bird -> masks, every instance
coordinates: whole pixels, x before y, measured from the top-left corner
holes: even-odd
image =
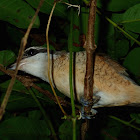
[[[139,106],[140,102],[140,86],[138,85],[131,79],[126,71],[126,69],[119,64],[117,62],[102,54],[95,54],[94,74],[93,78],[94,82],[93,89],[93,93],[94,97],[99,97],[99,99],[93,104],[93,108],[105,107],[122,106],[126,105],[131,106]],[[18,69],[19,70],[37,77],[49,83],[48,74],[48,59],[47,50],[45,47],[37,46],[27,48],[24,52],[24,54],[22,59],[19,64]],[[63,51],[58,51],[54,52],[50,52],[50,74],[53,85],[56,88],[67,97],[70,97],[69,78],[69,52]],[[85,96],[84,95],[84,79],[86,71],[86,51],[82,51],[78,52],[75,52],[74,59],[74,65],[73,69],[74,73],[74,77],[75,99],[76,99],[80,102],[81,97]],[[10,69],[14,70],[16,67],[16,63],[12,64]]]

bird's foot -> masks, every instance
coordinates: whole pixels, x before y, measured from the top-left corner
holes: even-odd
[[[88,114],[86,113],[84,108],[87,107],[91,106],[99,101],[100,97],[98,96],[93,96],[93,100],[91,101],[85,100],[84,97],[81,97],[80,101],[82,105],[83,105],[81,109],[80,116],[82,119],[93,119],[97,112],[95,109],[91,108],[90,112]]]
[[[85,107],[82,107],[80,112],[80,116],[79,119],[91,119],[95,118],[95,116],[97,112],[96,110],[91,108],[90,113],[91,114],[86,114],[84,108]]]
[[[100,100],[100,96],[93,96],[93,100],[92,101],[86,100],[83,96],[80,98],[80,102],[83,106],[87,106],[85,107],[92,105],[96,103]]]
[[[93,104],[97,103],[100,99],[102,97],[95,95],[97,96],[93,96]]]

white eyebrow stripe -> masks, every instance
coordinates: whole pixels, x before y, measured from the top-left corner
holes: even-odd
[[[23,59],[27,58],[32,57],[40,53],[46,53],[46,57],[47,55],[47,48],[39,46],[35,46],[27,48],[24,52],[24,54],[22,58]],[[56,51],[58,52],[51,50],[50,51],[50,58],[56,59],[57,58],[61,56],[62,52],[60,51]],[[32,55],[28,54],[28,50],[29,52],[31,50],[36,51],[36,53]],[[64,50],[63,54],[65,52],[66,53]]]
[[[38,47],[33,47],[27,48],[24,52],[23,58],[27,58],[35,55],[39,53],[47,53],[47,48],[41,47],[42,46]],[[30,50],[33,51],[33,54],[30,55]],[[50,53],[51,53],[51,52],[50,51]]]

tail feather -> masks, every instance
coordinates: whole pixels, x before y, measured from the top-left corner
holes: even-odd
[[[134,90],[130,92],[130,102],[131,100],[130,105],[133,106],[140,106],[140,86],[136,85],[134,85]]]

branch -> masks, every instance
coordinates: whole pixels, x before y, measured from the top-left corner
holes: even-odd
[[[93,105],[93,88],[94,80],[93,82],[94,78],[93,80],[94,72],[94,67],[95,57],[94,53],[96,48],[94,37],[95,18],[96,16],[96,0],[91,0],[90,3],[89,15],[88,24],[88,29],[86,41],[84,47],[86,50],[86,72],[84,82],[84,100],[88,102],[88,106],[84,106],[84,115],[90,116],[92,107]],[[81,128],[82,132],[81,139],[83,140],[85,139],[85,135],[88,129],[88,120],[86,120],[86,122],[82,124],[82,130]]]
[[[46,96],[50,98],[49,99],[54,101],[56,104],[57,102],[54,96],[49,91],[45,90],[44,90],[35,84],[33,83],[38,80],[34,79],[32,79],[29,77],[22,76],[16,75],[16,79],[21,82],[24,86],[28,88],[31,87],[35,88],[37,90],[41,93],[42,93]],[[1,71],[10,76],[13,77],[14,73],[14,71],[10,70],[6,70],[1,64],[0,66],[0,71]],[[66,106],[68,105],[67,100],[66,102],[63,98],[59,97],[58,97],[61,104],[61,105]]]
[[[88,25],[88,29],[86,42],[85,46],[86,50],[86,58],[87,56],[86,65],[86,73],[84,81],[84,99],[89,102],[89,106],[84,107],[84,110],[87,115],[90,114],[91,109],[93,104],[93,88],[94,80],[93,82],[94,68],[94,61],[95,57],[94,54],[96,47],[94,37],[94,28],[95,24],[96,10],[96,0],[91,0],[89,14]]]

